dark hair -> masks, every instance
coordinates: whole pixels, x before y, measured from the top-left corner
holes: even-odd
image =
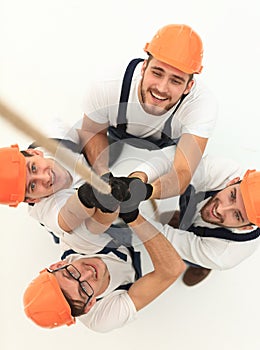
[[[33,156],[33,155],[24,150],[23,150],[19,152],[25,156],[23,157],[29,157]]]
[[[84,308],[85,310],[85,304],[83,301],[79,300],[71,299],[73,298],[69,297],[67,293],[63,290],[62,289],[62,293],[63,293],[65,298],[69,305],[71,310],[71,314],[73,317],[77,317],[82,315],[85,314]]]

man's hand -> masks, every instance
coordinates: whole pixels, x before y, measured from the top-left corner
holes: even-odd
[[[112,173],[110,172],[102,175],[101,178],[111,186],[111,194],[120,202],[124,201],[129,199],[130,197],[129,187],[127,183],[124,182],[122,178],[118,177],[114,177]]]
[[[138,209],[140,202],[148,199],[151,197],[153,189],[152,185],[144,183],[143,181],[138,178],[134,177],[131,178],[127,177],[119,177],[118,179],[122,180],[128,187],[129,194],[129,198],[124,200],[120,205],[120,212],[119,216],[127,223],[134,221],[137,217],[139,213],[139,209]]]
[[[111,194],[106,195],[101,193],[97,190],[93,188],[90,184],[86,183],[78,188],[78,196],[81,202],[85,207],[90,208],[94,207],[99,208],[102,212],[107,213],[111,213],[116,211],[121,201],[126,200],[130,197],[129,189],[127,184],[119,178],[113,177],[112,173],[105,173],[101,178],[108,183],[111,187]]]

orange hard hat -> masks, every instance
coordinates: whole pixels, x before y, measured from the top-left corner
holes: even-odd
[[[0,204],[7,204],[10,206],[16,207],[20,202],[24,201],[25,196],[26,180],[26,163],[24,155],[20,153],[18,145],[13,145],[10,147],[0,148]]]
[[[242,182],[241,180],[240,186],[241,192],[245,207],[247,215],[248,218],[250,222],[258,226],[260,226],[260,171],[252,170],[248,170],[244,176]]]
[[[193,29],[186,25],[170,24],[158,30],[158,31],[149,44],[148,42],[143,50],[149,53],[158,60],[166,63],[188,74],[200,73],[202,69],[203,45],[201,40],[197,33]]]
[[[24,304],[24,310],[26,314],[33,322],[42,327],[48,328],[52,328],[64,325],[70,325],[75,323],[75,318],[71,314],[71,309],[63,294],[61,289],[55,276],[46,269],[45,269],[40,272],[39,276],[34,279],[27,288],[24,294],[23,302]]]

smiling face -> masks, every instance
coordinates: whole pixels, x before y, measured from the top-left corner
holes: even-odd
[[[252,227],[247,217],[247,216],[240,188],[240,184],[233,182],[238,179],[236,178],[224,189],[220,191],[207,202],[201,210],[201,215],[203,220],[209,223],[224,227],[228,227],[244,229],[249,229]]]
[[[70,186],[72,180],[69,172],[58,163],[50,158],[44,158],[43,154],[40,150],[30,149],[26,152],[32,155],[29,157],[25,157],[26,161],[26,202],[37,202],[42,198],[47,197],[62,189],[67,188]]]
[[[175,68],[152,57],[143,63],[142,72],[142,78],[139,87],[139,99],[145,111],[150,114],[159,116],[163,114],[175,105],[183,94],[188,94],[194,82],[194,81],[190,79],[190,75]]]
[[[95,258],[80,258],[72,262],[72,265],[78,270],[81,275],[79,281],[87,281],[92,288],[94,292],[92,299],[91,297],[92,302],[88,304],[87,309],[89,309],[95,302],[95,297],[99,296],[105,291],[108,286],[109,282],[109,272],[105,263],[99,258],[93,257]],[[86,295],[82,290],[78,281],[72,278],[66,270],[67,269],[63,269],[58,271],[54,272],[56,278],[62,291],[72,300],[84,303],[86,302]],[[54,270],[62,267],[63,266],[67,265],[67,261],[61,261],[51,265],[50,269]]]

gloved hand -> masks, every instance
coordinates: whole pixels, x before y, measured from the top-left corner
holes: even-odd
[[[128,184],[119,177],[114,177],[112,173],[110,172],[108,172],[101,176],[101,178],[111,186],[111,193],[117,200],[121,202],[129,199],[130,197],[130,193],[128,187],[129,187]]]
[[[120,212],[119,216],[127,223],[134,221],[137,217],[139,213],[138,209],[140,202],[148,199],[152,196],[153,189],[152,185],[144,183],[143,181],[138,178],[134,177],[130,178],[126,177],[120,177],[119,179],[123,180],[128,186],[130,197],[128,200],[121,202],[120,207]]]
[[[101,193],[97,190],[87,183],[79,187],[78,192],[78,196],[80,200],[83,205],[89,208],[93,208],[94,207],[99,208],[102,212],[107,213],[111,213],[116,211],[121,201],[128,199],[130,195],[128,189],[128,185],[120,179],[113,177],[112,173],[107,173],[100,177],[111,186],[111,194],[105,194]]]

